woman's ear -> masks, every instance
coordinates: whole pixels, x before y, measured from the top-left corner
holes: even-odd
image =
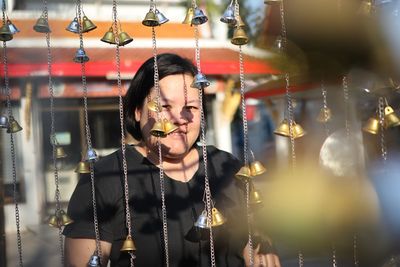
[[[141,115],[142,113],[141,109],[137,108],[135,110],[135,120],[136,122],[140,122]]]

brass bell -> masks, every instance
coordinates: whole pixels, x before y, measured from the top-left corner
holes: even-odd
[[[12,35],[13,33],[13,35],[19,32],[21,31],[8,19],[7,18],[7,23],[9,27],[9,29]]]
[[[160,110],[160,109],[156,101],[151,100],[151,102],[150,100],[147,104],[148,109],[154,112],[159,112]]]
[[[207,214],[206,210],[203,210],[203,211],[194,224],[197,227],[204,229],[209,229],[210,227],[209,223],[208,222]]]
[[[379,132],[380,126],[379,120],[375,117],[370,117],[372,118],[369,118],[366,124],[362,129],[365,132],[376,135]]]
[[[225,223],[226,221],[226,219],[216,208],[212,208],[212,219],[211,226],[214,227],[219,226]]]
[[[200,25],[206,23],[208,20],[207,16],[206,16],[202,10],[197,7],[194,10],[193,17],[191,21],[191,24],[194,25]]]
[[[166,23],[170,20],[164,16],[157,8],[155,12],[158,22],[159,22],[159,25],[161,25]]]
[[[73,61],[77,63],[81,63],[88,62],[89,61],[89,57],[86,54],[83,48],[79,48],[77,51],[73,60],[75,60]]]
[[[266,172],[266,169],[260,161],[252,161],[250,165],[251,176],[257,176],[262,174]]]
[[[249,203],[250,205],[254,205],[262,203],[262,199],[261,195],[258,190],[255,189],[253,184],[251,187],[249,195]]]
[[[93,148],[89,148],[87,151],[87,160],[90,162],[94,162],[98,160],[98,156],[96,152]]]
[[[192,22],[192,21],[194,13],[194,9],[191,7],[189,8],[188,8],[185,18],[182,23],[185,24],[190,24],[191,26]]]
[[[153,126],[151,130],[150,129],[150,134],[156,137],[165,137],[166,135],[165,130],[164,132],[164,127],[162,122],[156,122]]]
[[[67,157],[67,154],[65,152],[63,147],[59,146],[57,146],[56,149],[56,158],[59,159]]]
[[[235,174],[235,177],[240,180],[245,181],[251,178],[252,177],[251,170],[248,166],[242,166],[239,171]]]
[[[83,16],[82,27],[82,33],[85,33],[93,30],[97,28],[97,27],[91,20],[86,17],[88,16]]]
[[[179,127],[173,124],[173,123],[166,119],[164,119],[163,123],[164,133],[167,135],[177,130]]]
[[[79,32],[79,23],[77,17],[75,17],[70,23],[66,29],[66,30],[71,32],[74,33],[78,34]]]
[[[238,15],[238,18],[236,22],[235,26],[238,27],[244,28],[246,25],[242,19],[240,15]]]
[[[151,9],[146,15],[143,21],[142,22],[143,25],[146,26],[150,27],[159,26],[160,24],[156,15]]]
[[[87,265],[90,267],[101,267],[100,257],[96,255],[92,255],[90,258],[90,259]]]
[[[220,19],[220,21],[224,23],[233,25],[236,24],[235,11],[231,1],[231,4],[227,7],[222,16]]]
[[[207,87],[211,84],[210,83],[207,79],[205,75],[201,73],[197,73],[195,76],[193,81],[191,85],[192,88],[203,89],[201,88]]]
[[[133,41],[133,37],[132,39],[126,32],[121,32],[118,36],[119,42],[118,40],[118,45],[120,46],[124,46],[132,42]]]
[[[299,138],[305,135],[306,133],[302,127],[298,124],[294,123],[293,126],[293,134],[295,139]]]
[[[48,20],[42,15],[37,21],[33,28],[36,32],[43,33],[50,33],[51,31],[48,22]]]
[[[233,36],[231,40],[231,43],[235,45],[244,45],[248,43],[249,41],[249,39],[245,31],[242,27],[236,27],[234,31]]]
[[[90,173],[90,166],[89,162],[85,161],[80,161],[74,171],[76,173],[85,174]]]
[[[104,34],[103,38],[101,38],[101,42],[102,41],[106,43],[112,44],[116,44],[115,37],[113,30],[113,29],[111,26],[108,31]]]
[[[325,123],[329,121],[331,119],[332,113],[331,115],[331,110],[328,108],[322,108],[319,113],[316,120],[321,123]]]
[[[58,216],[57,216],[60,222],[60,226],[65,226],[73,223],[73,220],[62,210],[60,210]]]
[[[386,106],[384,110],[384,122],[385,128],[389,128],[398,126],[400,125],[400,121],[398,117],[395,113],[392,107],[388,106]]]
[[[132,240],[131,236],[128,235],[126,238],[126,239],[123,243],[123,245],[121,249],[120,250],[120,251],[127,252],[131,252],[136,250],[136,248],[133,240]]]
[[[15,119],[11,116],[10,115],[9,121],[9,125],[7,131],[7,133],[14,133],[18,132],[22,130],[22,128]]]
[[[8,24],[3,24],[3,25],[0,29],[0,41],[9,41],[13,39],[13,34],[11,32]]]
[[[7,129],[9,126],[8,117],[4,115],[1,115],[0,118],[0,128],[2,128]]]
[[[278,126],[277,128],[274,132],[274,134],[286,137],[289,137],[290,135],[289,123],[288,122],[285,118]]]
[[[52,215],[51,217],[50,215],[50,218],[48,222],[49,226],[53,227],[58,228],[60,227],[58,217],[56,215]]]

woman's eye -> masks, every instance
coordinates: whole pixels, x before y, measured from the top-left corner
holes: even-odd
[[[169,105],[162,105],[162,108],[168,110],[172,107]]]
[[[198,107],[194,106],[186,106],[186,109],[190,110],[194,110],[198,109]]]

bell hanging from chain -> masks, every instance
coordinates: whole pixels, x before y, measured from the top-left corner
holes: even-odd
[[[22,128],[14,118],[15,117],[10,116],[9,121],[8,127],[7,129],[7,133],[14,133],[18,132],[22,130]]]
[[[204,229],[209,229],[210,227],[209,223],[208,222],[207,214],[206,210],[203,210],[203,211],[198,218],[194,224],[197,227]]]
[[[58,218],[56,215],[51,215],[48,222],[48,225],[55,228],[59,228],[60,226]]]
[[[210,83],[207,79],[205,75],[201,73],[197,73],[194,78],[193,83],[192,81],[191,87],[194,88],[201,89],[209,86],[210,84]]]
[[[88,264],[86,265],[89,267],[101,267],[100,257],[94,254],[90,257]]]
[[[193,17],[191,21],[191,24],[194,25],[200,25],[206,23],[208,20],[207,16],[204,13],[200,8],[196,7],[193,12]]]
[[[120,251],[125,252],[132,252],[136,250],[136,248],[133,240],[131,236],[128,235],[126,238],[126,239],[123,243],[122,247],[121,247]]]
[[[88,62],[89,61],[89,57],[86,54],[83,48],[78,48],[78,49],[73,60],[75,60],[73,61],[77,63],[81,63]]]
[[[294,123],[293,126],[293,131],[294,139],[296,139],[304,136],[306,133],[303,128],[302,128],[300,124],[298,124]]]
[[[235,45],[244,45],[248,43],[249,41],[249,39],[243,27],[235,27],[235,28],[232,39],[231,38],[231,43]]]
[[[169,19],[165,17],[163,13],[162,13],[157,9],[156,8],[155,14],[159,23],[159,25],[161,25],[166,23],[170,20]]]
[[[266,169],[260,161],[252,161],[250,165],[251,176],[257,176],[262,174],[266,172]]]
[[[51,31],[48,22],[48,20],[42,15],[37,21],[33,28],[36,32],[43,33],[50,33]]]
[[[67,157],[67,153],[66,155],[64,148],[60,146],[56,146],[56,151],[55,155],[57,159],[59,159]]]
[[[7,18],[7,23],[9,27],[9,29],[12,35],[13,33],[13,35],[19,32],[21,31],[8,19]]]
[[[332,114],[331,115],[331,110],[328,108],[321,108],[321,109],[316,119],[318,122],[323,123],[324,123],[328,122],[331,118]]]
[[[212,219],[211,226],[214,227],[219,226],[225,223],[226,222],[226,218],[214,207],[213,209],[212,207]]]
[[[235,175],[236,178],[243,181],[247,181],[248,180],[252,177],[251,170],[248,166],[242,166],[240,169]]]
[[[287,119],[284,119],[278,126],[274,132],[274,134],[286,137],[289,137],[290,135],[289,123],[288,123]]]
[[[66,214],[64,210],[60,210],[58,216],[57,216],[59,220],[61,226],[65,226],[73,223],[74,221]]]
[[[9,126],[8,117],[4,115],[1,115],[0,118],[0,128],[7,129]]]
[[[162,122],[156,122],[153,126],[151,130],[150,129],[150,134],[156,137],[165,137],[166,135],[165,130],[164,132],[164,127]]]
[[[238,15],[238,18],[236,22],[235,27],[237,27],[244,28],[246,25],[242,19],[240,15]]]
[[[372,118],[369,118],[366,124],[362,129],[365,132],[376,135],[379,132],[380,126],[379,120],[375,117],[370,117]]]
[[[233,6],[231,2],[224,12],[221,18],[220,19],[221,22],[232,25],[236,24],[235,11]]]
[[[70,23],[66,29],[67,31],[78,34],[79,32],[79,24],[78,19],[76,16]]]
[[[159,112],[161,110],[158,105],[156,101],[152,100],[147,103],[147,108],[151,111],[155,112]]]
[[[87,16],[83,16],[82,27],[82,33],[85,33],[93,30],[97,28],[97,27]]]
[[[159,26],[160,24],[156,15],[154,11],[150,10],[149,11],[146,15],[143,21],[142,22],[143,25],[146,26],[150,27]]]
[[[111,26],[108,31],[104,34],[103,38],[101,38],[101,42],[102,41],[106,43],[112,44],[116,44],[115,37],[113,30],[113,29]]]
[[[89,148],[87,151],[87,160],[90,162],[94,162],[98,160],[98,156],[96,152],[93,148]]]
[[[262,203],[262,199],[261,195],[259,191],[255,189],[253,184],[250,184],[249,200],[249,204],[252,205],[254,205]]]
[[[186,13],[186,15],[182,23],[183,24],[190,24],[190,25],[192,24],[192,20],[194,15],[194,10],[191,6],[190,9],[189,7]]]
[[[395,113],[392,107],[388,106],[386,106],[384,110],[384,124],[385,128],[389,128],[398,126],[400,125],[400,121],[398,117]]]
[[[5,41],[3,42],[9,41],[13,39],[13,34],[11,32],[8,24],[3,24],[3,25],[0,29],[0,41]]]
[[[164,133],[167,135],[177,130],[179,127],[175,125],[170,121],[166,119],[164,119],[163,123]]]
[[[133,41],[133,37],[132,39],[126,32],[121,32],[120,34],[119,32],[118,39],[119,39],[118,44],[120,46],[124,46],[132,42]]]
[[[85,161],[80,161],[74,171],[76,173],[85,174],[90,173],[90,166],[89,162]]]

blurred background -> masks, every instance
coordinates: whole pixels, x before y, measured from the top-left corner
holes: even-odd
[[[273,239],[283,266],[299,266],[299,250],[304,258],[304,266],[400,266],[400,212],[400,127],[399,114],[400,94],[400,0],[284,0],[240,0],[240,11],[250,43],[243,46],[249,146],[255,158],[263,163],[268,172],[252,180],[263,198],[256,208],[256,225]],[[24,130],[15,134],[17,185],[25,266],[59,266],[58,230],[48,226],[48,220],[55,210],[55,189],[50,138],[50,112],[46,39],[44,34],[34,32],[33,27],[42,13],[43,3],[39,0],[5,0],[5,13],[19,31],[7,45],[7,67],[10,84],[13,114]],[[210,21],[199,27],[202,69],[212,84],[206,89],[207,121],[207,142],[242,159],[243,133],[240,104],[239,58],[238,47],[230,43],[234,30],[219,20],[230,0],[199,1]],[[76,15],[75,1],[55,0],[48,2],[51,37],[56,137],[68,156],[58,163],[62,206],[65,210],[78,178],[74,170],[86,146],[80,65],[72,62],[80,43],[77,35],[65,30]],[[86,65],[89,121],[93,145],[100,156],[107,155],[120,147],[118,99],[115,47],[100,41],[112,24],[112,0],[87,0],[82,3],[85,14],[98,28],[84,35],[85,50],[90,59]],[[118,15],[122,29],[133,38],[133,42],[121,48],[121,77],[124,91],[140,65],[152,55],[151,30],[141,24],[149,8],[149,1],[135,0],[119,0]],[[18,261],[13,196],[12,166],[9,135],[4,129],[0,133],[0,234],[0,266],[16,266]],[[186,24],[182,24],[191,1],[159,0],[156,5],[170,21],[156,29],[158,52],[173,52],[194,60],[194,29]],[[293,106],[293,119],[302,127],[304,135],[291,141],[289,137],[274,134],[288,117],[287,81]],[[5,91],[2,90],[1,113],[5,113]],[[3,88],[5,67],[3,62],[0,67]],[[296,171],[292,172],[293,158],[296,158]],[[282,50],[282,38],[287,42]]]

